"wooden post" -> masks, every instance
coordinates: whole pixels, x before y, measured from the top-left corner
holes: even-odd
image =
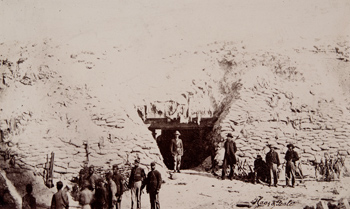
[[[48,155],[47,153],[47,157],[44,169],[45,174],[44,172],[44,177],[45,185],[49,184],[48,183],[49,175],[49,162]]]
[[[86,153],[86,162],[87,166],[89,163],[89,156],[90,152],[89,151],[88,142],[86,141],[82,144],[84,144]]]
[[[144,114],[145,120],[143,121],[147,120],[148,116],[148,110],[147,105],[144,105]]]
[[[47,179],[46,186],[50,188],[52,188],[54,186],[53,183],[53,174],[54,158],[54,154],[55,153],[51,152],[51,159],[49,165],[49,167],[47,171]]]

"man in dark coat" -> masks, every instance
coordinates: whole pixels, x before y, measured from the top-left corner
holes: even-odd
[[[87,179],[90,184],[91,188],[94,190],[96,186],[96,181],[101,178],[95,173],[95,168],[92,164],[89,168],[89,174],[87,178],[89,179]]]
[[[286,164],[286,185],[294,187],[295,183],[295,173],[296,167],[295,162],[299,160],[299,157],[296,151],[292,150],[294,149],[294,145],[292,144],[288,144],[287,147],[288,147],[288,151],[287,151],[285,156]],[[289,180],[291,180],[292,185],[289,184]]]
[[[183,143],[181,139],[179,137],[181,132],[177,131],[175,133],[175,138],[171,140],[171,145],[170,150],[172,155],[174,159],[174,173],[177,172],[179,172],[180,174],[181,159],[183,155]]]
[[[259,180],[265,182],[266,182],[268,174],[268,169],[266,164],[264,160],[263,160],[261,155],[257,155],[257,157],[255,161],[254,162],[254,179],[253,183],[256,184]]]
[[[113,174],[112,178],[116,185],[117,189],[116,197],[117,197],[116,209],[120,209],[121,207],[121,203],[123,192],[124,184],[124,180],[123,176],[119,173],[119,168],[117,164],[116,164],[114,165],[113,166]]]
[[[69,207],[69,201],[67,193],[61,188],[63,188],[63,184],[60,180],[56,185],[58,192],[53,195],[51,203],[51,209],[68,209]]]
[[[231,133],[228,133],[227,136],[224,146],[225,150],[224,158],[223,162],[222,175],[222,179],[224,180],[226,176],[227,165],[228,166],[230,167],[230,172],[229,177],[232,181],[233,177],[233,172],[234,166],[236,163],[236,158],[235,154],[237,150],[237,148],[235,142],[233,141],[233,137]]]
[[[113,209],[114,207],[117,203],[117,199],[116,195],[117,191],[117,187],[115,183],[112,178],[113,174],[111,172],[107,172],[106,174],[106,178],[107,184],[106,183],[107,189],[107,197],[108,209]]]
[[[277,147],[274,145],[267,145],[270,147],[270,151],[266,154],[266,163],[269,169],[270,173],[269,187],[272,183],[273,182],[275,187],[277,187],[278,179],[278,168],[280,165],[279,156],[277,152],[275,150]]]
[[[155,164],[153,161],[151,164],[151,170],[148,174],[146,179],[145,181],[147,194],[148,192],[149,194],[151,206],[151,209],[160,209],[159,196],[159,191],[161,187],[162,181],[161,174],[156,170],[155,169]]]
[[[26,190],[27,194],[22,198],[22,209],[36,209],[36,199],[32,194],[33,188],[31,184],[27,184],[26,186]]]
[[[105,187],[102,179],[98,179],[96,183],[96,186],[94,196],[94,200],[92,204],[91,203],[91,208],[94,209],[109,209],[108,200],[108,193]]]
[[[135,204],[136,204],[136,208],[139,209],[141,208],[141,189],[142,183],[146,177],[146,175],[144,171],[145,170],[138,166],[140,161],[139,159],[136,159],[129,178],[129,187],[131,191],[131,209],[133,209]]]

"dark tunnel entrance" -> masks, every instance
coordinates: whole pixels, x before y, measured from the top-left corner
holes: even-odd
[[[182,158],[182,163],[181,168],[186,169],[195,167],[199,165],[210,155],[210,151],[208,142],[206,141],[206,137],[212,129],[207,130],[195,129],[175,129],[173,130],[162,130],[161,135],[157,137],[157,143],[161,153],[164,159],[164,162],[168,169],[174,169],[174,164],[170,149],[171,139],[175,138],[174,134],[176,130],[177,130],[181,133],[180,138],[183,142],[184,150],[184,154]]]
[[[173,158],[170,150],[171,144],[171,140],[176,137],[174,134],[177,129],[181,133],[180,138],[183,142],[184,150],[184,154],[182,158],[181,169],[188,169],[196,167],[200,165],[206,158],[212,154],[213,150],[213,146],[210,141],[208,137],[212,130],[215,119],[211,118],[212,119],[208,120],[200,125],[196,124],[181,124],[158,123],[154,121],[150,123],[152,125],[148,128],[153,132],[153,135],[157,142],[159,148],[164,160],[164,162],[168,169],[173,170],[174,166]]]

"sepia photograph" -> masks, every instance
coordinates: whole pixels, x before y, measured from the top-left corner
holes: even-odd
[[[350,209],[350,0],[177,0],[103,0],[0,0],[0,209],[147,209],[229,209],[233,208],[300,209]]]

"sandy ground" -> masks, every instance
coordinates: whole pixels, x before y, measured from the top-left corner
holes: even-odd
[[[345,198],[349,200],[350,177],[344,177],[341,181],[325,182],[318,182],[309,179],[303,182],[297,179],[296,188],[285,187],[285,182],[281,177],[277,188],[259,184],[253,184],[236,180],[222,180],[209,173],[192,170],[183,170],[181,174],[176,174],[176,179],[165,178],[166,183],[163,184],[160,193],[160,204],[162,208],[173,209],[181,208],[196,209],[204,208],[207,209],[217,209],[238,208],[237,203],[249,202],[252,208],[302,208],[306,206],[315,206],[321,199],[326,200],[330,200],[334,204],[339,204],[336,202]],[[131,204],[131,200],[130,191],[126,191],[123,195],[122,204],[122,208],[130,208]],[[145,190],[142,196],[142,208],[150,208],[149,197]],[[71,201],[71,206],[75,209],[77,203]]]
[[[271,202],[281,200],[282,203],[290,203],[288,206],[276,205],[275,208],[300,208],[308,204],[313,205],[321,198],[333,198],[337,200],[345,197],[349,197],[349,179],[347,178],[340,182],[324,182],[320,183],[313,181],[307,181],[303,183],[298,182],[296,188],[284,187],[285,181],[280,181],[277,188],[259,184],[256,185],[236,180],[220,180],[209,174],[188,170],[179,175],[177,180],[169,180],[163,187],[161,195],[162,205],[166,208],[236,208],[236,204],[242,202],[253,202],[259,198],[259,201],[251,204],[254,207],[262,206],[266,208],[273,208],[273,205],[267,206],[265,202]],[[187,185],[182,185],[183,182]]]
[[[172,0],[166,1],[153,0],[147,1],[127,1],[123,0],[109,1],[46,1],[42,0],[28,1],[8,1],[0,0],[0,14],[1,24],[0,43],[41,43],[47,40],[57,46],[57,57],[68,57],[75,52],[87,50],[102,56],[98,70],[104,73],[87,75],[82,71],[77,70],[72,73],[71,68],[63,68],[61,73],[67,82],[86,83],[92,88],[104,83],[112,85],[109,89],[121,88],[128,83],[138,84],[131,89],[132,94],[142,93],[143,87],[157,83],[157,87],[161,86],[162,80],[166,75],[163,70],[174,65],[178,70],[185,66],[187,70],[198,63],[183,58],[181,63],[163,63],[162,59],[186,50],[194,51],[215,42],[244,42],[251,51],[255,49],[279,52],[293,48],[311,47],[315,44],[332,44],[350,37],[350,2],[346,0],[276,1],[278,0],[256,1],[223,0],[219,2],[206,0],[176,1]],[[222,181],[208,174],[188,170],[178,175],[178,180],[167,180],[162,189],[160,196],[162,208],[234,208],[238,201],[250,202],[261,196],[268,203],[281,198],[282,202],[296,201],[289,208],[300,208],[306,204],[314,204],[321,198],[335,198],[350,197],[350,178],[345,178],[340,182],[320,182],[310,181],[299,185],[295,188],[271,188],[264,186],[229,180]],[[130,192],[125,193],[121,207],[126,208],[130,207]],[[143,208],[149,208],[148,195],[143,195]],[[104,51],[113,47],[116,51],[103,58]],[[110,97],[105,91],[100,97]],[[189,71],[185,76],[189,76],[195,71]],[[126,90],[126,96],[131,92]],[[285,208],[280,205],[275,208]]]

